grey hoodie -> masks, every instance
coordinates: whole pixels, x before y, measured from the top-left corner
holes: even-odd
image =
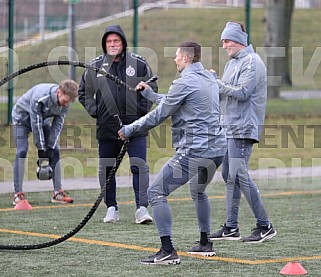
[[[69,107],[63,107],[58,104],[57,91],[59,86],[57,84],[45,83],[34,86],[23,95],[23,96],[19,98],[16,104],[13,108],[12,113],[13,124],[18,125],[23,125],[31,128],[33,135],[34,143],[39,150],[44,150],[49,147],[53,149],[56,145],[64,122],[64,119],[68,111]],[[52,124],[48,141],[45,141],[43,126],[46,124]],[[51,123],[50,118],[53,118]]]
[[[267,77],[266,68],[262,60],[254,51],[252,45],[249,45],[238,53],[226,64],[223,75],[221,80],[217,79],[220,91],[220,95],[226,96],[226,105],[222,109],[224,114],[222,116],[224,124],[226,128],[226,138],[239,138],[252,139],[258,143],[264,124],[267,96]]]
[[[138,132],[150,129],[158,125],[171,115],[172,123],[172,143],[177,153],[190,155],[202,158],[211,158],[224,156],[226,151],[226,143],[225,134],[219,122],[219,96],[218,87],[213,75],[206,70],[200,62],[196,62],[185,68],[181,73],[178,79],[174,80],[167,94],[156,94],[150,89],[145,89],[142,93],[144,96],[158,105],[155,109],[143,117],[129,125],[124,126],[125,136],[129,137]]]

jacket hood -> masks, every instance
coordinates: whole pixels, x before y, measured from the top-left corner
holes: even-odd
[[[237,59],[243,58],[249,54],[253,53],[254,51],[253,47],[251,44],[247,46],[237,53],[236,54],[236,55],[232,58]]]
[[[49,91],[50,98],[52,102],[55,106],[59,106],[58,101],[58,97],[57,92],[59,87],[60,86],[56,85],[51,88],[50,89],[50,93]]]
[[[107,53],[106,48],[106,38],[108,34],[114,33],[120,35],[122,39],[123,43],[123,52],[126,51],[127,45],[127,40],[125,34],[120,25],[111,25],[107,27],[106,28],[103,35],[102,40],[102,47],[103,51],[105,54]]]

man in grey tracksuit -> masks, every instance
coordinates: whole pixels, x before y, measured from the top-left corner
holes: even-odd
[[[242,24],[234,22],[228,22],[221,35],[221,40],[224,48],[231,59],[226,65],[224,71],[222,78],[217,80],[219,87],[219,93],[225,100],[225,107],[221,108],[224,111],[222,116],[224,125],[226,129],[227,145],[227,151],[222,164],[222,172],[223,178],[226,183],[226,221],[222,228],[210,236],[212,240],[240,240],[241,238],[238,227],[238,215],[242,191],[256,219],[257,226],[253,230],[251,235],[242,240],[247,243],[259,243],[269,239],[275,236],[277,232],[272,226],[269,220],[257,187],[248,174],[248,166],[253,144],[258,143],[264,123],[267,98],[267,79],[266,68],[262,60],[254,51],[252,45],[248,45],[247,40],[247,35]]]
[[[54,193],[51,201],[54,203],[69,203],[73,202],[72,198],[68,197],[62,189],[61,180],[61,171],[59,162],[59,147],[57,143],[64,123],[64,119],[69,109],[69,104],[75,100],[78,95],[78,85],[72,80],[64,80],[59,84],[45,83],[36,85],[27,91],[23,96],[19,98],[12,111],[13,129],[13,133],[16,145],[16,157],[14,163],[14,190],[15,192],[13,204],[15,205],[25,198],[22,186],[23,182],[25,161],[28,149],[28,135],[32,131],[34,143],[38,150],[38,158],[44,160],[48,160],[52,171],[53,184],[54,188]]]
[[[195,42],[184,42],[177,48],[175,61],[180,77],[172,83],[166,95],[154,93],[151,88],[142,82],[136,87],[143,90],[142,95],[158,105],[153,111],[129,125],[125,125],[118,133],[123,140],[136,134],[150,129],[158,125],[171,115],[172,123],[172,143],[177,152],[162,168],[148,190],[148,198],[152,208],[155,222],[158,230],[162,245],[159,252],[141,261],[144,264],[178,264],[180,260],[172,243],[172,220],[170,208],[166,196],[189,181],[191,195],[195,205],[200,233],[200,243],[192,248],[187,253],[209,256],[215,255],[214,249],[208,237],[210,232],[210,204],[205,189],[212,179],[217,169],[221,163],[226,150],[226,144],[225,135],[219,123],[219,100],[218,87],[215,79],[209,71],[205,70],[200,62],[201,46]]]

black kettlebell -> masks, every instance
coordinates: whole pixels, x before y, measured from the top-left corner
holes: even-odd
[[[53,171],[49,164],[49,159],[45,158],[42,158],[37,160],[38,167],[37,170],[37,178],[40,180],[48,180],[52,179],[53,175]]]

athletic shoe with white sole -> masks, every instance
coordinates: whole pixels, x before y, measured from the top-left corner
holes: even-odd
[[[13,205],[17,205],[20,201],[25,200],[25,194],[23,192],[19,192],[15,194],[13,198]]]
[[[194,246],[189,250],[187,252],[188,254],[197,255],[205,256],[206,257],[215,256],[216,254],[213,247],[213,243],[211,242],[209,242],[204,246],[199,243],[198,245]]]
[[[53,197],[51,198],[51,202],[54,203],[66,204],[73,203],[73,199],[66,194],[61,188],[57,193],[53,193]]]
[[[170,253],[167,252],[161,248],[157,253],[146,258],[140,261],[141,264],[149,264],[168,265],[176,265],[180,263],[180,259],[178,255],[177,256],[177,252],[175,249]]]
[[[234,228],[236,229],[230,228],[228,228],[225,224],[220,226],[222,227],[222,228],[216,232],[210,235],[209,237],[211,241],[216,240],[241,240],[240,231],[239,233],[239,228]]]
[[[257,224],[257,227],[253,229],[252,230],[252,234],[249,236],[244,238],[243,241],[243,242],[248,243],[261,243],[267,240],[272,239],[275,235],[276,237],[277,232],[273,227],[271,223],[267,227],[263,227]]]
[[[105,218],[103,219],[104,223],[110,223],[117,222],[119,219],[119,214],[117,210],[116,212],[116,208],[113,206],[112,206],[108,208],[107,211]]]
[[[153,222],[153,218],[149,215],[147,208],[143,206],[142,206],[136,210],[135,215],[135,223],[140,224],[144,224]]]

